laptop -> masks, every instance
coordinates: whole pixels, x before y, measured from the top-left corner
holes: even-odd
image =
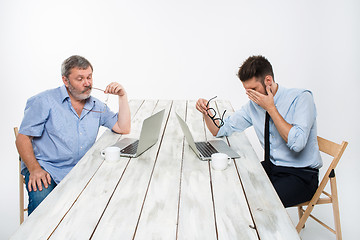
[[[185,121],[176,113],[178,121],[179,121],[181,128],[185,136],[186,140],[189,144],[191,148],[195,153],[201,160],[211,160],[211,154],[219,152],[227,154],[230,158],[239,158],[241,157],[224,142],[225,141],[219,140],[212,140],[205,142],[194,142],[194,140],[189,128]]]
[[[131,157],[136,158],[144,152],[151,147],[157,142],[159,135],[164,114],[165,108],[163,110],[149,117],[143,121],[142,127],[139,139],[131,138],[124,138],[117,142],[114,146],[119,147],[120,149],[120,156],[127,157]]]

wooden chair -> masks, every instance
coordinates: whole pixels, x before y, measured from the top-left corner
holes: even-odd
[[[333,157],[333,159],[330,165],[320,183],[316,192],[311,200],[307,202],[297,205],[299,217],[299,221],[296,228],[299,233],[303,227],[304,229],[305,223],[309,216],[336,235],[336,239],[338,240],[342,239],[340,222],[339,207],[337,190],[335,173],[335,169],[348,143],[344,141],[340,144],[338,144],[320,137],[318,137],[318,143],[320,151],[325,153]],[[334,218],[335,230],[331,228],[317,218],[310,214],[313,209],[315,205],[319,205],[320,204],[332,204]],[[331,195],[323,190],[327,184],[330,179]],[[306,206],[305,211],[302,207]],[[320,198],[321,195],[325,197]]]
[[[19,155],[19,173],[18,171],[19,177],[19,202],[20,206],[19,210],[20,216],[20,224],[22,224],[24,220],[24,211],[25,213],[28,209],[24,207],[24,191],[25,179],[23,175],[21,173],[21,159]],[[15,138],[18,134],[18,127],[14,127]]]

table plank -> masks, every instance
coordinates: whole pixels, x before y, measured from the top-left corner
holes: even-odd
[[[51,239],[89,239],[107,205],[108,202],[117,184],[120,180],[124,170],[130,158],[121,157],[120,161],[112,162],[104,161],[90,182],[84,190],[73,206],[64,218],[51,236]],[[133,127],[139,128],[140,119],[135,117],[138,110],[143,103],[143,101],[133,101],[129,104],[132,112]],[[100,151],[97,157],[99,161],[103,161]]]
[[[184,117],[186,108],[186,101],[174,101],[172,107],[159,154],[158,156],[149,188],[136,232],[135,239],[176,239],[178,207],[179,197],[182,156],[182,149],[184,140],[182,131],[177,121],[175,112]]]
[[[234,164],[235,161],[241,161],[241,157],[240,159],[233,159],[227,169],[223,171],[217,171],[210,168],[211,172],[211,179],[213,190],[213,194],[215,209],[217,229],[219,239],[237,239],[240,235],[242,239],[259,239],[255,229],[253,220],[249,210],[246,198]],[[212,135],[206,127],[206,134],[207,140],[220,140]],[[210,107],[217,109],[215,102],[210,102]],[[217,110],[217,114],[221,114],[224,112]],[[220,139],[227,143],[227,138]]]
[[[114,142],[118,139],[118,136],[109,136],[109,132],[107,132],[99,139],[104,138],[97,144],[95,144],[93,149],[82,158],[83,161],[78,163],[72,170],[74,174],[72,175],[71,180],[65,177],[62,182],[58,185],[36,209],[28,219],[23,223],[12,237],[11,239],[47,239],[51,234],[68,211],[76,201],[81,192],[85,187],[102,163],[102,161],[92,157],[93,153],[101,150],[108,144]],[[78,183],[74,185],[74,181]]]
[[[201,115],[195,108],[195,101],[143,100],[131,100],[129,103],[132,115],[132,130],[128,137],[139,137],[142,123],[145,118],[165,108],[165,115],[159,140],[154,146],[137,158],[123,158],[117,162],[105,162],[100,156],[100,151],[106,147],[115,143],[122,135],[106,131],[69,174],[24,223],[14,235],[12,239],[83,239],[245,239],[299,239],[297,232],[276,194],[245,134],[237,132],[227,139],[230,145],[241,155],[240,159],[233,160],[226,171],[213,171],[207,161],[200,161],[184,139],[183,134],[175,116],[175,111],[185,119],[196,141],[206,141],[214,138],[205,126]],[[229,115],[233,111],[230,102],[218,100],[214,106],[221,114],[226,108]]]
[[[79,162],[60,183],[35,210],[30,217],[26,219],[16,232],[10,239],[47,239],[52,233],[77,200],[79,196],[102,164],[104,162],[97,158],[99,152],[107,146],[115,143],[122,135],[117,134],[113,134],[109,131],[106,131],[87,153],[83,157]],[[131,112],[136,112],[142,101],[130,101]]]
[[[253,149],[244,132],[240,133],[235,133],[228,137],[230,145],[240,153],[242,157],[240,161],[236,161],[236,166],[240,177],[243,184],[247,199],[254,219],[255,225],[261,240],[270,239],[300,239],[300,238],[296,230],[271,183],[267,176],[258,159],[256,154]],[[220,112],[227,110],[227,114],[231,114],[234,111],[229,101],[217,101],[217,105]]]
[[[132,158],[129,163],[120,182],[115,191],[108,206],[91,239],[131,239],[134,234],[142,207],[158,151],[161,145],[161,140],[166,122],[171,106],[171,101],[154,101],[150,108],[141,109],[138,114],[143,119],[165,108],[164,120],[161,129],[159,140],[155,145],[137,158]],[[149,101],[145,101],[144,105],[150,102]]]
[[[179,212],[178,235],[178,239],[208,239],[206,240],[217,239],[217,234],[215,225],[214,212],[211,191],[208,161],[200,161],[185,140],[184,148],[183,165],[183,169],[181,177],[181,190]],[[204,122],[203,124],[202,116],[195,108],[195,101],[187,101],[187,111],[185,119],[193,135],[195,141],[204,141],[205,137]]]

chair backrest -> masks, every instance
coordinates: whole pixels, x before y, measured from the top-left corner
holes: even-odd
[[[329,155],[334,157],[338,155],[339,154],[341,149],[343,145],[347,145],[348,143],[344,141],[343,142],[342,144],[338,144],[323,138],[318,136],[317,138],[318,142],[318,144],[320,151],[321,151],[328,154]]]
[[[318,136],[317,138],[318,140],[319,150],[333,157],[334,157],[327,170],[318,187],[318,188],[313,197],[310,201],[310,205],[315,205],[323,191],[330,178],[331,174],[333,175],[334,174],[334,170],[338,163],[346,147],[347,147],[348,143],[344,141],[340,144],[335,143]]]
[[[19,155],[19,170],[18,174],[19,178],[19,201],[20,207],[19,211],[20,215],[20,223],[21,225],[24,220],[24,212],[27,211],[27,208],[24,207],[24,188],[25,180],[22,174],[21,173],[21,159]],[[18,127],[14,127],[14,132],[16,138],[18,135]]]
[[[14,132],[16,138],[18,134],[18,127],[14,127]]]
[[[325,139],[321,137],[317,137],[318,141],[319,150],[333,157],[333,158],[315,193],[312,199],[308,202],[297,205],[299,214],[299,221],[296,227],[297,231],[300,232],[309,216],[335,234],[336,234],[337,239],[341,239],[341,230],[340,221],[338,200],[336,182],[335,169],[347,146],[348,142],[344,141],[340,144],[335,143],[331,141]],[[317,218],[310,214],[316,204],[325,204],[329,203],[332,204],[333,208],[334,220],[335,226],[335,230],[330,227],[326,224]],[[330,179],[331,195],[323,190],[329,181]],[[321,199],[320,195],[325,193],[326,197]],[[302,206],[306,206],[306,210],[302,210]]]
[[[319,150],[333,157],[333,159],[328,168],[319,186],[321,186],[323,182],[326,184],[329,177],[331,173],[336,167],[339,162],[340,159],[348,144],[348,142],[344,141],[340,144],[338,144],[318,136],[318,138],[317,136],[318,142]]]

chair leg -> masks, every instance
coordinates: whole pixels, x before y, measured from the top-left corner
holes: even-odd
[[[304,213],[300,219],[300,220],[297,225],[296,228],[296,229],[298,232],[299,233],[304,226],[304,225],[306,221],[310,215],[311,212],[314,207],[314,206],[309,205],[311,206],[307,206],[307,207]]]
[[[299,220],[300,220],[303,214],[302,211],[302,207],[300,206],[298,206],[298,212]]]
[[[342,238],[341,228],[340,221],[339,207],[337,189],[336,182],[336,178],[335,176],[331,178],[330,177],[330,182],[331,190],[333,211],[334,217],[334,221],[336,234],[336,238],[337,240],[341,240]]]
[[[298,212],[299,220],[300,222],[302,215],[303,217],[303,211],[302,206],[298,206]],[[301,228],[305,228],[305,223],[304,226]]]
[[[24,220],[24,180],[23,176],[19,173],[19,200],[20,208],[19,206],[20,220],[20,224],[22,224]],[[21,166],[19,163],[19,172],[21,167]]]

